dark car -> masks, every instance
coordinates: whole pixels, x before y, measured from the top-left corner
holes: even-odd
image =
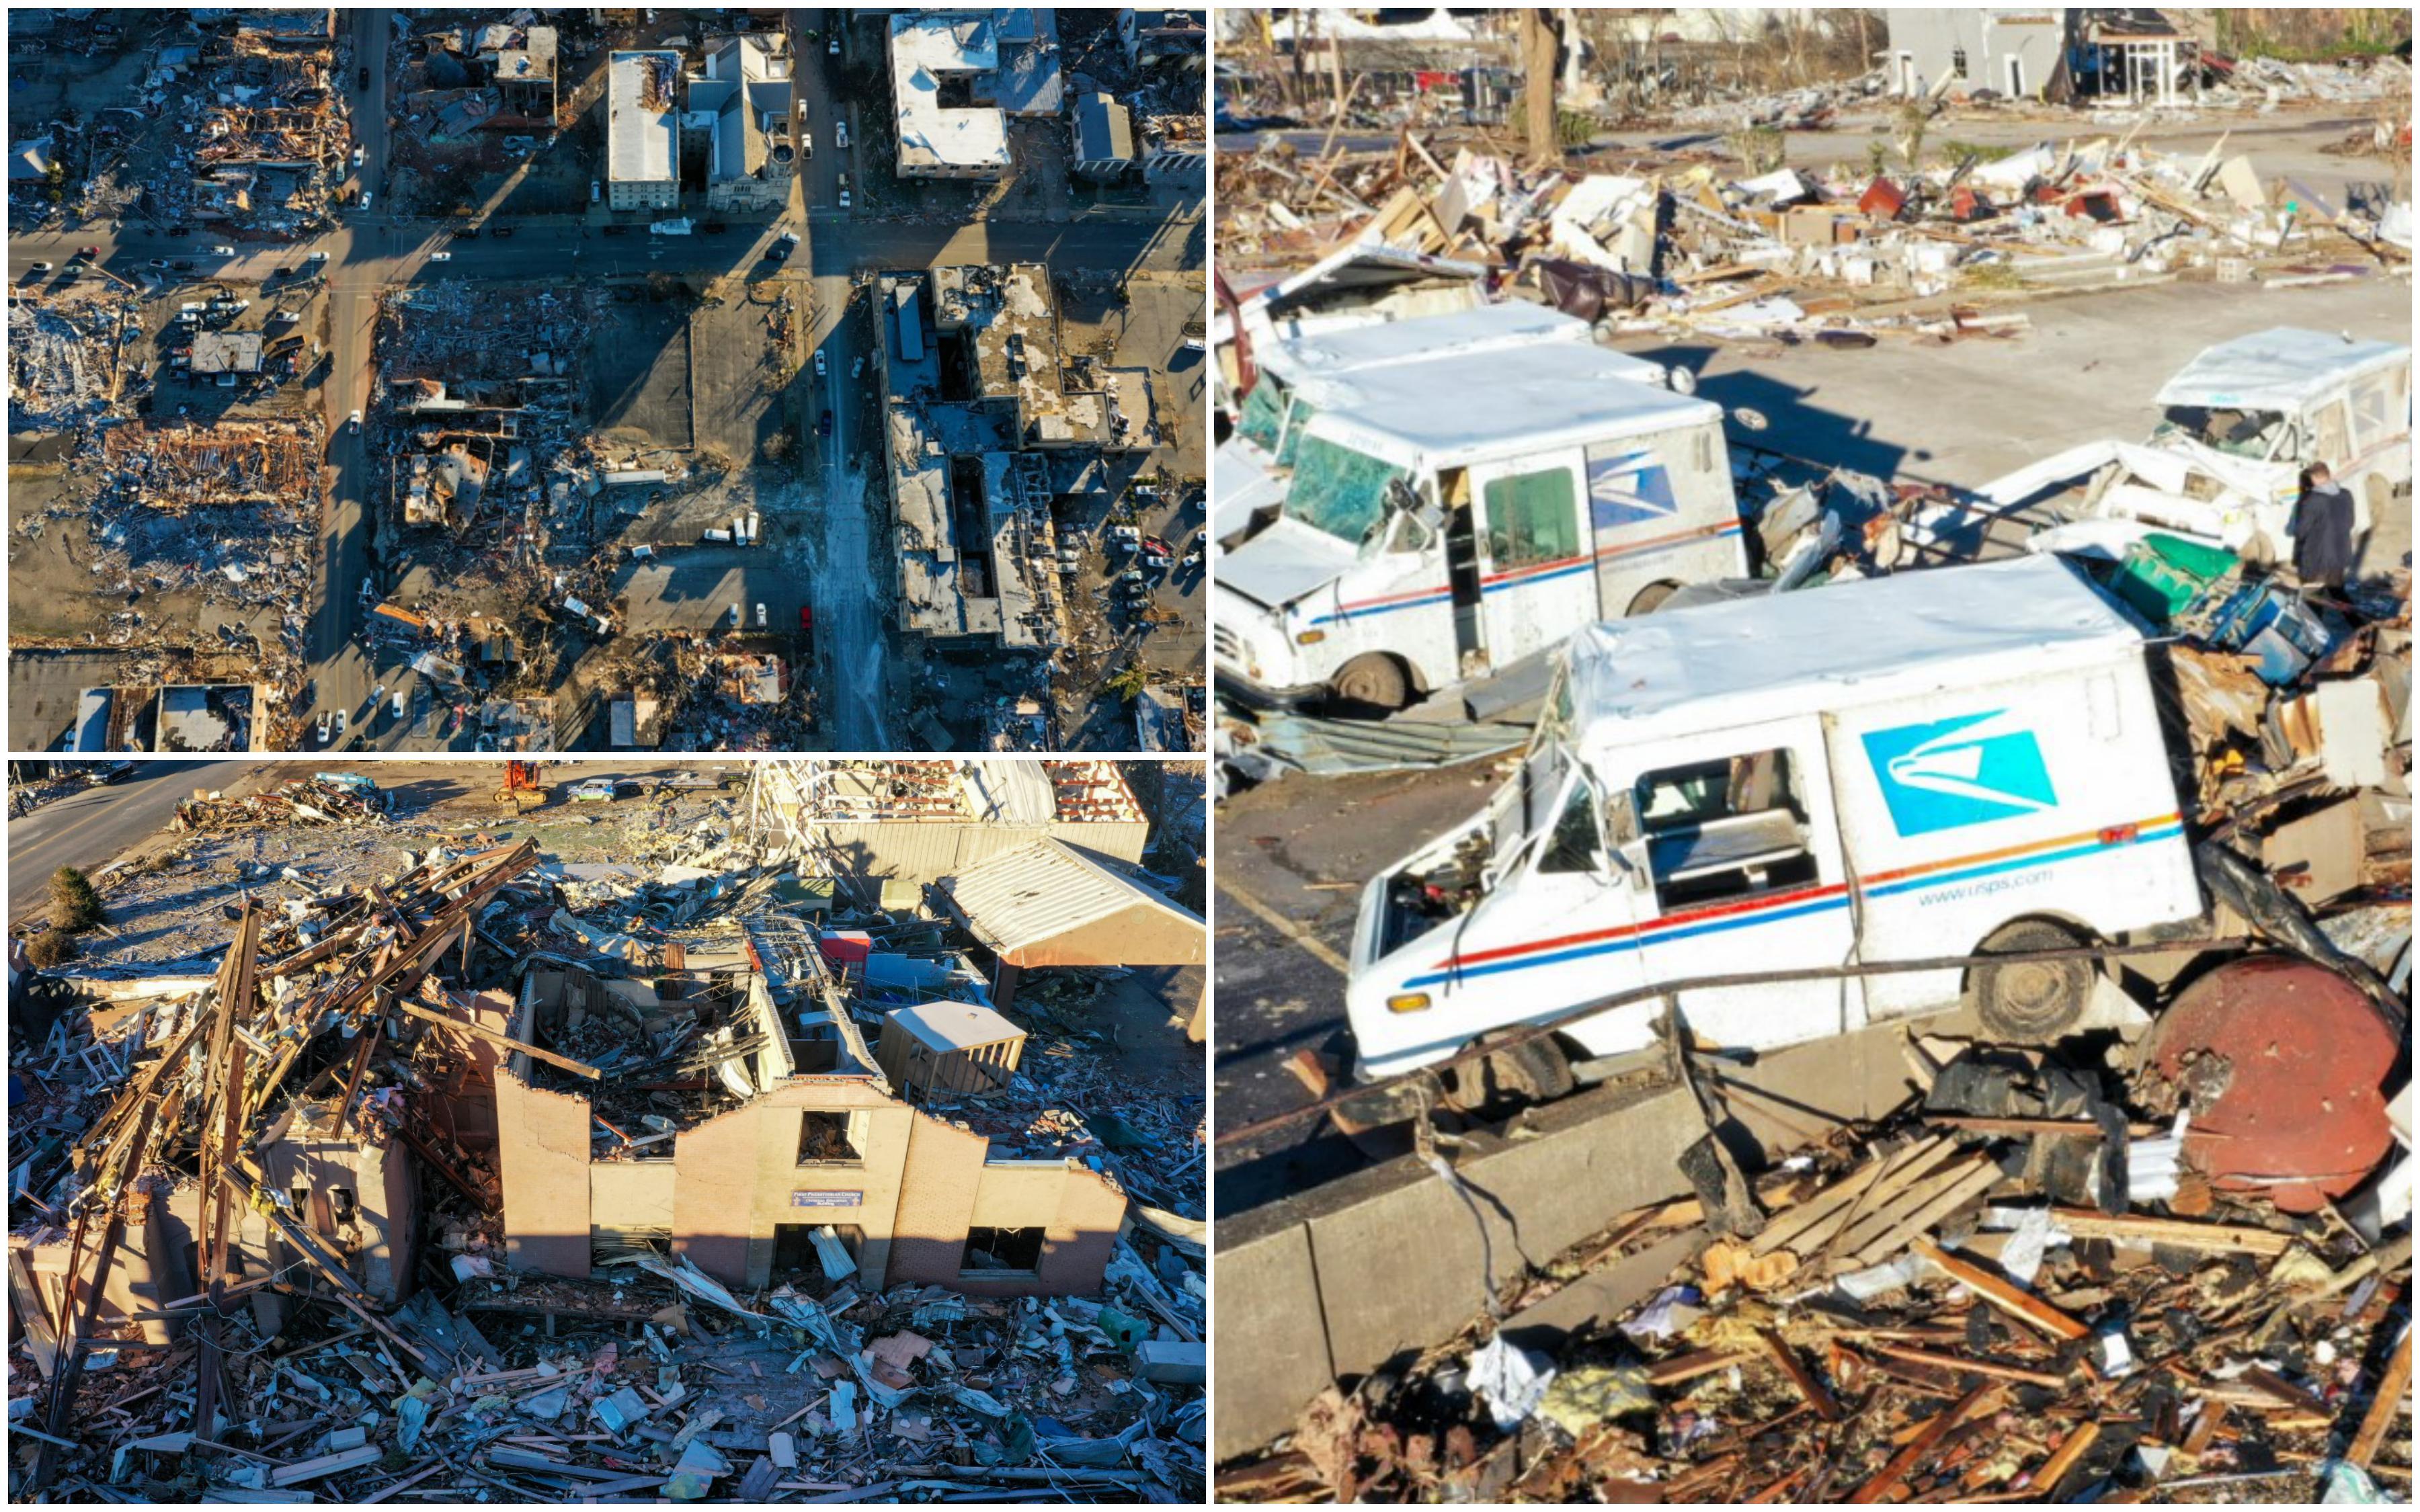
[[[196,265],[193,259],[175,259],[170,265],[173,270],[193,270]]]
[[[291,266],[280,266],[273,269],[272,276],[283,278],[293,277],[295,270]]]
[[[620,236],[626,234],[628,228],[624,225],[613,224],[607,224],[601,229],[603,234],[607,236]]]
[[[514,233],[514,228],[509,225],[490,228],[488,233],[490,237],[499,238],[510,238]]]
[[[185,225],[175,225],[168,228],[165,234],[171,237],[190,237],[193,233],[192,227]]]
[[[818,424],[818,436],[827,437],[831,434],[833,423],[831,410],[827,409],[822,411]]]
[[[716,221],[707,221],[700,224],[696,228],[698,233],[704,235],[713,235],[724,233],[728,230],[727,223]]]
[[[366,90],[369,86],[369,71],[365,66],[357,68],[357,88]]]
[[[481,228],[473,225],[461,228],[453,234],[455,239],[478,239],[481,234]]]

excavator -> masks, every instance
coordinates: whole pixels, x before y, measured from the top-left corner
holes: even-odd
[[[504,784],[496,791],[494,798],[499,805],[511,805],[517,812],[532,808],[542,807],[548,800],[548,791],[538,779],[539,763],[509,760],[504,765]]]

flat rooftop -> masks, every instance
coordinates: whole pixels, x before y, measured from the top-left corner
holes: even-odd
[[[1373,368],[1322,383],[1311,431],[1374,454],[1438,458],[1517,443],[1530,447],[1568,440],[1643,434],[1720,420],[1722,409],[1709,400],[1683,395],[1639,382],[1639,360],[1590,346],[1556,343],[1459,354],[1442,360]]]
[[[608,177],[614,182],[664,182],[675,178],[677,137],[677,94],[681,62],[679,54],[665,50],[614,52],[610,57]]]
[[[995,72],[1000,63],[994,21],[988,12],[894,13],[891,24],[892,73],[901,168],[928,168],[954,172],[1005,171],[1010,162],[1004,116],[997,106],[944,106],[940,98],[944,78]]]

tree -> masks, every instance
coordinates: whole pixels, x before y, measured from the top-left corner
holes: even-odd
[[[49,884],[50,918],[54,929],[70,933],[80,933],[101,923],[104,916],[101,899],[85,875],[74,867],[62,867],[54,873]]]
[[[26,942],[26,960],[37,968],[49,968],[71,960],[77,952],[74,942],[64,931],[54,928],[30,936]]]

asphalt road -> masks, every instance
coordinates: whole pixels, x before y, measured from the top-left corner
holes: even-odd
[[[197,786],[220,786],[249,767],[238,762],[147,761],[135,764],[135,772],[116,785],[88,789],[7,822],[8,907],[12,923],[32,914],[43,904],[49,877],[61,866],[74,866],[89,874],[169,823],[177,803]]]

